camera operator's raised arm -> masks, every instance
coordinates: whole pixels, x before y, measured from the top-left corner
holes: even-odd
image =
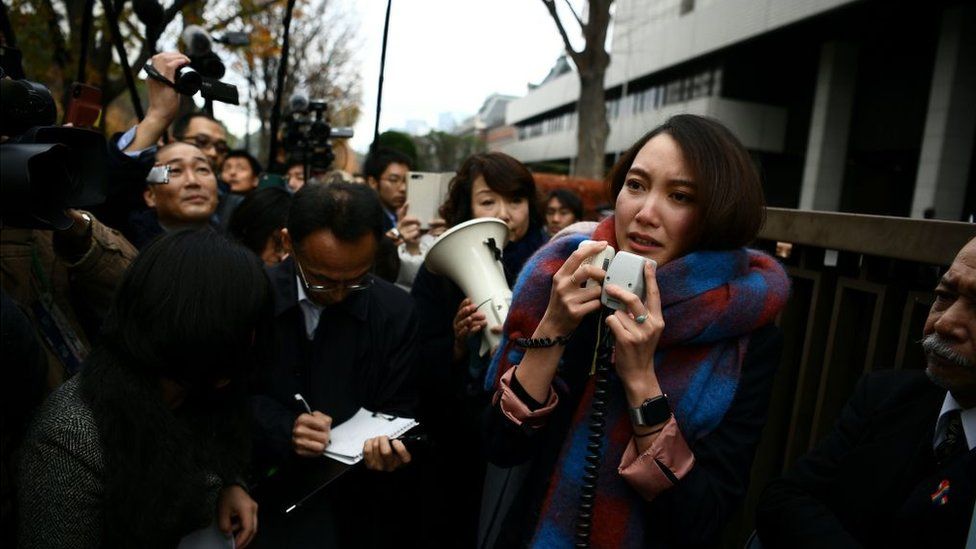
[[[149,107],[145,117],[135,128],[135,134],[131,141],[122,150],[126,152],[137,152],[156,145],[169,126],[179,115],[180,96],[174,88],[152,78],[147,78],[147,83],[149,98]],[[155,69],[168,80],[173,81],[177,68],[190,64],[190,59],[181,53],[175,52],[165,52],[154,55],[150,62]]]

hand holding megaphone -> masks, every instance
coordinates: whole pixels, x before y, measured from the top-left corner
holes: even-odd
[[[479,218],[462,223],[444,233],[435,243],[427,254],[425,264],[431,273],[447,276],[458,285],[467,297],[473,311],[462,306],[455,318],[455,322],[468,320],[467,330],[455,330],[456,337],[460,331],[468,335],[480,332],[482,336],[481,355],[498,347],[501,340],[500,327],[504,324],[511,302],[512,294],[506,280],[500,257],[508,238],[508,225],[496,218]],[[464,349],[455,345],[455,350],[463,353]],[[472,326],[477,326],[475,332],[471,331]]]

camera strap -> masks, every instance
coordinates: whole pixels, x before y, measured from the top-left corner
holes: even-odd
[[[154,68],[151,61],[147,61],[143,68],[146,72],[149,77],[170,87],[177,90],[175,83],[167,78]]]
[[[41,287],[38,297],[31,306],[31,311],[36,323],[38,330],[48,345],[64,366],[66,374],[71,375],[80,370],[82,363],[88,354],[88,347],[78,334],[72,323],[54,300],[51,282],[42,265],[36,249],[32,247],[32,262],[31,269]]]

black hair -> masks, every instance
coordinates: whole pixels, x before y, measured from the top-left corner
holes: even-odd
[[[267,187],[254,190],[247,194],[231,215],[227,229],[229,234],[259,256],[264,250],[268,240],[278,229],[285,228],[292,199],[291,193],[281,187]]]
[[[259,176],[263,170],[262,166],[256,157],[255,157],[246,150],[242,149],[235,149],[237,150],[232,150],[227,153],[224,158],[224,162],[232,158],[243,158],[247,160],[250,166],[252,173],[255,177]]]
[[[103,339],[145,374],[169,378],[188,388],[208,386],[218,379],[240,379],[248,374],[241,367],[251,362],[251,343],[255,328],[270,308],[270,288],[262,264],[244,247],[211,229],[176,231],[156,240],[138,255],[120,282],[111,310],[103,326]]]
[[[187,129],[191,121],[195,118],[202,117],[212,121],[220,125],[220,122],[216,118],[204,111],[192,111],[182,115],[173,122],[170,127],[171,132],[174,138],[178,140],[182,140],[185,137]]]
[[[293,197],[288,216],[287,227],[293,245],[298,246],[313,232],[323,229],[328,229],[340,240],[347,242],[355,241],[367,233],[372,233],[379,243],[384,233],[383,217],[384,213],[377,194],[366,185],[351,183],[336,183],[328,184],[315,182],[305,184]]]
[[[466,159],[450,183],[448,192],[444,202],[439,209],[439,213],[450,227],[472,219],[471,199],[474,180],[482,176],[490,189],[509,199],[522,198],[527,199],[529,214],[529,230],[532,231],[543,225],[544,221],[538,207],[538,195],[533,175],[521,162],[506,154],[499,152],[476,153]]]
[[[614,201],[626,182],[627,175],[640,150],[655,136],[664,133],[672,137],[679,147],[696,184],[701,212],[695,237],[695,249],[732,249],[747,245],[756,237],[765,220],[765,200],[759,173],[746,148],[722,123],[710,118],[688,114],[679,114],[672,117],[643,136],[622,155],[609,174],[608,187]]]
[[[576,221],[583,221],[583,206],[580,197],[574,192],[568,189],[559,188],[553,190],[548,193],[543,204],[547,207],[549,202],[552,198],[556,198],[562,206],[572,211],[575,217]]]
[[[367,178],[372,177],[378,181],[390,164],[397,163],[405,165],[412,170],[413,163],[409,156],[394,149],[383,147],[379,147],[374,150],[370,151],[363,165],[363,175]]]
[[[175,231],[154,241],[136,257],[120,282],[100,340],[85,363],[79,382],[81,396],[91,409],[105,461],[104,493],[102,499],[104,546],[173,547],[187,531],[205,526],[212,518],[213,476],[226,483],[242,475],[250,455],[250,422],[246,379],[256,364],[268,359],[271,353],[261,349],[269,340],[272,306],[270,283],[259,260],[242,246],[211,229]],[[163,386],[171,381],[183,388],[182,401],[166,401]],[[231,381],[219,388],[218,381]]]

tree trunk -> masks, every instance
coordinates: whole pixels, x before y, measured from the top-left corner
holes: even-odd
[[[604,83],[605,68],[589,72],[580,72],[580,94],[577,106],[577,158],[575,166],[575,175],[588,178],[603,179],[605,172],[605,157],[606,143],[609,132],[606,109]]]

